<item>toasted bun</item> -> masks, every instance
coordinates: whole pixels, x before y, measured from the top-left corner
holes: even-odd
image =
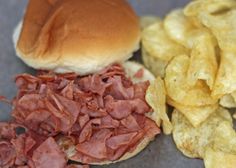
[[[132,52],[138,49],[140,38],[139,21],[133,10],[125,0],[69,0],[30,0],[26,12],[23,22],[23,24],[19,24],[14,34],[14,38],[17,54],[25,63],[34,68],[39,69],[52,70],[59,73],[70,72],[76,72],[82,75],[96,72],[115,62],[123,62],[132,56]]]
[[[126,61],[123,65],[127,74],[132,80],[134,83],[144,81],[150,80],[148,81],[154,81],[155,79],[154,75],[146,69],[145,70],[144,66],[138,63],[134,62]],[[152,139],[148,137],[144,137],[144,138],[139,144],[133,152],[129,153],[127,153],[118,160],[116,161],[107,161],[95,163],[90,163],[88,164],[95,165],[102,165],[114,163],[126,160],[132,157],[133,157],[143,150],[153,139]],[[72,146],[65,151],[64,151],[67,155],[67,157],[74,161],[78,162],[82,162],[78,158],[74,158],[73,156],[76,152],[75,146]],[[144,71],[144,73],[143,77],[138,79],[134,77],[134,75],[141,67]],[[58,143],[59,145],[64,143],[62,142],[64,141],[59,140]]]

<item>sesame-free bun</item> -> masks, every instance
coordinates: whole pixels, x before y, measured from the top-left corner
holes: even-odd
[[[36,69],[52,70],[59,73],[70,72],[76,72],[82,75],[84,75],[98,71],[111,64],[117,62],[123,62],[131,57],[133,52],[138,49],[140,37],[139,21],[133,10],[125,0],[30,0],[27,8],[23,22],[18,25],[13,36],[17,53],[18,56],[28,65]]]

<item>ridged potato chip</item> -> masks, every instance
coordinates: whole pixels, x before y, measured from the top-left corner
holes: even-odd
[[[230,94],[226,94],[228,95],[224,95],[220,100],[219,104],[224,107],[229,108],[236,108],[236,103],[232,95]]]
[[[236,119],[236,113],[234,113],[233,116],[234,119]]]
[[[224,51],[229,51],[236,52],[236,18],[235,20],[236,14],[236,9],[235,9],[227,11],[223,12],[222,12],[219,14],[209,14],[205,12],[200,13],[198,17],[205,26],[210,29],[218,41],[219,47]]]
[[[189,85],[187,81],[187,72],[189,68],[190,63],[190,59],[188,56],[184,55],[180,55],[173,58],[171,62],[169,64],[166,69],[165,82],[167,91],[167,95],[174,101],[183,105],[190,106],[201,106],[212,105],[217,103],[217,99],[213,99],[211,96],[211,92],[208,86],[202,81],[197,81],[196,85],[192,86]]]
[[[170,38],[189,49],[192,49],[196,40],[200,37],[201,38],[202,36],[206,36],[210,37],[211,41],[215,47],[217,44],[217,42],[214,36],[211,35],[209,30],[206,29],[202,24],[200,20],[199,20],[195,17],[189,17],[185,16],[182,9],[176,9],[178,10],[174,10],[167,15],[164,21],[164,27],[166,31]]]
[[[176,9],[178,10],[174,10],[167,15],[164,21],[164,26],[165,30],[171,39],[180,44],[181,44],[187,48],[191,48],[189,45],[188,41],[189,39],[189,32],[196,28],[195,27],[189,19],[183,13],[182,9]]]
[[[157,21],[156,23],[152,25],[145,28],[142,33],[142,44],[147,53],[154,57],[158,58],[161,60],[167,61],[171,60],[174,56],[183,54],[188,53],[187,49],[180,45],[175,42],[169,38],[164,29],[163,24],[161,21]]]
[[[169,105],[173,106],[174,107],[184,115],[194,127],[197,127],[207,119],[211,114],[215,112],[218,107],[219,107],[217,103],[213,105],[203,106],[186,106],[173,101],[174,100],[168,99],[167,101]]]
[[[214,14],[219,14],[223,12],[236,7],[236,3],[235,0],[196,0],[191,2],[185,7],[184,12],[184,14],[187,16],[197,16],[200,14],[198,13],[204,12]]]
[[[178,149],[185,155],[192,158],[204,158],[205,154],[205,151],[208,146],[208,145],[212,144],[213,140],[212,136],[219,124],[224,121],[230,123],[232,126],[232,119],[230,113],[226,110],[222,108],[218,108],[207,120],[198,127],[196,128],[191,125],[191,124],[183,114],[176,110],[174,111],[172,115],[173,133],[173,138]]]
[[[212,148],[218,150],[220,150],[226,153],[230,153],[236,155],[236,133],[233,127],[232,123],[223,121],[225,122],[221,122],[217,128],[216,129],[212,137],[213,141]]]
[[[146,100],[151,107],[152,107],[155,112],[150,116],[154,121],[159,121],[159,117],[161,120],[161,124],[163,128],[163,132],[166,134],[170,134],[172,131],[172,125],[169,119],[167,114],[166,103],[166,92],[164,82],[159,76],[154,82],[152,82],[147,90],[146,95]],[[158,122],[157,124],[159,124]]]
[[[213,148],[208,147],[206,150],[204,161],[205,168],[235,168],[236,164],[236,155],[230,154],[231,153],[226,153],[221,151],[212,149]]]
[[[142,48],[142,59],[144,63],[144,64],[155,76],[159,76],[163,78],[165,75],[165,69],[168,64],[168,61],[165,61],[160,59],[153,56],[152,56],[146,52],[145,48]]]
[[[231,95],[236,103],[236,91],[235,91],[231,93]]]
[[[226,94],[230,94],[235,91],[236,91],[236,54],[232,52],[222,52],[221,57],[221,61],[216,79],[213,89],[212,96],[216,98],[219,98],[225,95]]]
[[[204,31],[203,31],[195,38],[190,58],[190,63],[189,68],[187,74],[187,81],[191,86],[195,85],[198,80],[204,80],[210,88],[212,90],[217,72],[217,68],[218,68],[215,50],[214,41],[213,43],[211,34]]]

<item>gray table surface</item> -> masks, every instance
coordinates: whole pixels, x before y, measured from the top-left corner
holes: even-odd
[[[4,95],[10,98],[14,97],[16,90],[13,80],[15,75],[24,72],[32,73],[34,71],[22,63],[15,55],[15,52],[13,47],[12,38],[12,33],[14,28],[18,22],[21,18],[23,14],[24,9],[27,3],[27,0],[0,0],[0,95]],[[176,148],[174,144],[171,136],[160,135],[156,140],[151,143],[144,151],[137,156],[133,158],[123,162],[107,166],[102,166],[109,168],[153,168],[200,168],[204,167],[201,160],[193,159],[189,159],[183,156]],[[154,15],[163,16],[169,11],[174,8],[180,7],[187,3],[190,0],[129,0],[132,5],[139,15],[156,14]],[[5,121],[10,119],[10,113],[11,109],[5,105],[0,104],[0,121]]]

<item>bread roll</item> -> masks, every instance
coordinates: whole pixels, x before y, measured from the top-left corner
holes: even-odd
[[[36,69],[52,70],[59,73],[74,72],[84,75],[98,71],[111,64],[117,62],[122,62],[128,59],[132,56],[132,52],[137,50],[139,46],[140,36],[139,21],[133,10],[125,0],[68,0],[30,0],[26,12],[23,22],[23,24],[19,24],[14,35],[14,40],[16,44],[16,51],[18,56],[28,65]]]

